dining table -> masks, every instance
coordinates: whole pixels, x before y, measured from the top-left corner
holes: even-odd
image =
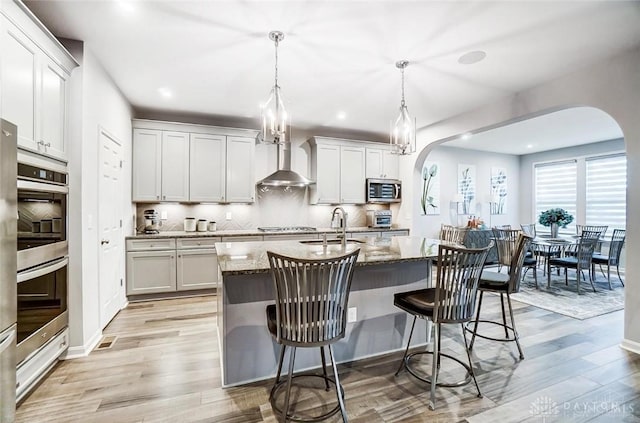
[[[562,257],[568,249],[574,248],[578,244],[580,237],[576,235],[572,235],[570,236],[551,237],[539,236],[535,237],[531,242],[534,255],[538,257],[544,257],[544,271],[547,276],[548,286],[550,286],[551,278],[551,274],[550,257]]]

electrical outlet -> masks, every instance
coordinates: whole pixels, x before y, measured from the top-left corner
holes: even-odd
[[[355,307],[349,307],[348,309],[347,322],[349,323],[356,322],[357,320],[357,308]]]
[[[231,212],[227,212],[226,215],[226,220],[230,221],[231,219],[232,221],[232,214]]]
[[[168,219],[168,215],[167,211],[161,211],[161,220],[166,220]]]

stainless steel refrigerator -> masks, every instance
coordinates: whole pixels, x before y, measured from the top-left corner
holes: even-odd
[[[17,281],[16,276],[17,240],[17,187],[16,183],[17,167],[17,129],[15,125],[4,120],[0,120],[0,423],[6,423],[15,421],[16,395],[16,327]]]

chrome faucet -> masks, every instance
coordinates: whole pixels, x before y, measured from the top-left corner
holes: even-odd
[[[346,238],[347,219],[348,215],[342,207],[335,207],[332,213],[331,226],[333,228],[338,228],[342,230],[341,239],[341,244],[343,248],[346,247]],[[341,219],[336,225],[336,214],[338,211],[341,212]]]

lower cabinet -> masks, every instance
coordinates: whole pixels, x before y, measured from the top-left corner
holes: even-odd
[[[174,239],[152,240],[127,240],[127,295],[139,295],[215,288],[218,280],[218,268],[216,251],[214,244],[221,238],[188,239]]]

